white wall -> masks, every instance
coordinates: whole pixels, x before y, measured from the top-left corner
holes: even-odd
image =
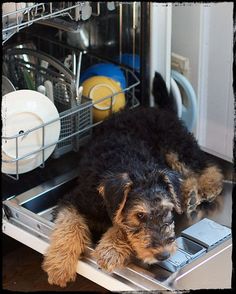
[[[200,11],[201,7],[199,3],[193,4],[187,4],[183,5],[173,3],[172,10],[172,52],[177,53],[190,59],[190,80],[196,92],[197,91],[198,85],[198,68],[200,33]]]
[[[233,141],[233,132],[234,128],[233,123],[234,114],[233,105],[232,71],[233,53],[233,2],[223,2],[221,3],[209,3],[173,4],[172,15],[172,52],[188,57],[190,60],[190,74],[189,78],[198,98],[198,118],[196,128],[194,132],[201,146],[211,153],[219,156],[227,160],[232,161]]]

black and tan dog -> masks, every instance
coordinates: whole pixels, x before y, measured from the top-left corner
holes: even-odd
[[[90,143],[86,146],[79,164],[80,171],[77,182],[77,186],[64,197],[57,206],[55,225],[51,238],[51,242],[44,259],[43,268],[48,274],[48,283],[63,286],[75,279],[77,262],[87,245],[91,244],[93,233],[101,236],[94,252],[94,256],[99,266],[109,272],[127,265],[132,255],[149,264],[168,258],[176,250],[173,213],[192,212],[202,201],[212,201],[222,191],[222,173],[216,165],[208,161],[205,154],[200,149],[196,141],[177,117],[174,112],[171,98],[160,75],[156,74],[153,86],[153,92],[160,109],[154,108],[139,108],[127,111],[125,110],[113,116],[98,127]]]

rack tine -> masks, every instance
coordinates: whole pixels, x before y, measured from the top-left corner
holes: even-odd
[[[80,93],[79,89],[80,75],[81,68],[82,56],[83,53],[80,51],[79,53],[77,66],[76,79],[76,94],[77,98],[76,96],[77,102],[79,102],[80,104],[81,100],[80,102],[79,91]]]

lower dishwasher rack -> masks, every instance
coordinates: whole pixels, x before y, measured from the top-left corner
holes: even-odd
[[[111,291],[124,291],[157,290],[161,291],[166,290],[172,290],[205,288],[205,284],[197,281],[202,275],[202,270],[213,268],[212,275],[208,272],[207,281],[207,288],[211,288],[217,279],[217,271],[215,267],[221,262],[223,257],[225,267],[223,274],[221,268],[219,268],[220,280],[225,282],[221,283],[219,288],[230,288],[231,253],[232,249],[232,239],[230,239],[199,258],[190,264],[176,272],[172,273],[156,265],[147,266],[141,265],[138,261],[121,270],[117,270],[110,274],[106,273],[98,268],[96,261],[90,256],[93,249],[88,247],[84,256],[77,264],[77,273],[87,278],[105,288]],[[74,184],[79,171],[75,169],[44,183],[17,196],[9,198],[3,202],[3,214],[2,231],[7,235],[35,250],[42,254],[44,254],[49,244],[49,238],[54,226],[52,219],[52,211],[56,204],[57,199],[63,195]]]

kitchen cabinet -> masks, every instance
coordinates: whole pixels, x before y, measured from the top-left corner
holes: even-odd
[[[196,127],[194,133],[202,148],[210,153],[222,158],[230,162],[233,161],[234,112],[233,77],[233,2],[223,3],[191,3],[183,5],[179,4],[174,4],[172,10],[172,52],[176,53],[188,58],[190,65],[188,77],[196,93],[198,107]]]

